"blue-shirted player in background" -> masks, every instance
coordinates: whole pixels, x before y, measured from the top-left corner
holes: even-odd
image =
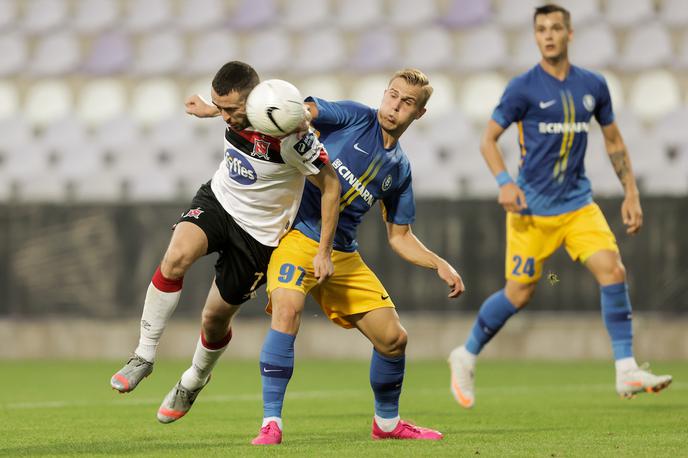
[[[527,72],[513,79],[507,87],[487,126],[481,145],[481,151],[500,188],[498,201],[507,212],[506,287],[493,294],[482,305],[466,343],[452,351],[450,358],[452,392],[460,405],[469,409],[475,403],[474,378],[476,356],[507,320],[531,300],[545,260],[563,244],[572,259],[584,263],[600,284],[602,316],[611,339],[616,366],[616,391],[625,398],[640,392],[657,392],[671,384],[671,375],[656,376],[638,367],[633,355],[631,311],[625,272],[615,238],[598,206],[593,202],[590,184],[584,173],[584,157],[590,120],[594,116],[601,126],[608,155],[625,191],[621,212],[628,234],[636,234],[642,226],[642,213],[638,191],[627,151],[614,119],[609,91],[602,75],[569,64],[567,48],[573,34],[569,12],[560,6],[550,4],[536,8],[534,16],[535,39],[542,55],[540,63]],[[521,153],[520,172],[515,184],[508,175],[497,141],[507,127],[517,122]]]
[[[375,396],[375,414],[372,433],[373,439],[441,439],[441,433],[400,420],[398,411],[405,366],[406,333],[400,322],[389,294],[357,252],[356,229],[364,215],[380,200],[386,224],[389,242],[393,250],[409,262],[436,270],[439,277],[450,286],[449,297],[456,297],[465,289],[462,280],[453,267],[422,244],[410,230],[415,214],[409,162],[398,142],[399,138],[412,122],[425,114],[424,106],[433,91],[426,76],[417,69],[399,71],[393,76],[385,92],[379,111],[351,101],[333,103],[315,98],[306,99],[313,117],[313,125],[318,131],[341,182],[340,214],[332,257],[335,273],[325,282],[319,282],[314,273],[311,253],[318,248],[320,217],[320,191],[307,182],[298,216],[292,230],[283,238],[271,257],[267,279],[272,311],[272,323],[260,355],[260,367],[263,386],[264,418],[260,433],[251,443],[258,445],[280,444],[282,437],[282,406],[286,388],[294,368],[294,345],[306,296],[310,291],[331,321],[345,328],[357,328],[374,346],[370,369],[370,382]]]

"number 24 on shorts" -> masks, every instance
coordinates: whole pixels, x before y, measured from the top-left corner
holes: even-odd
[[[523,262],[522,256],[516,255],[512,258],[515,264],[512,274],[518,276],[525,274],[529,276],[529,277],[533,277],[535,273],[535,265],[533,257],[529,257]]]
[[[280,275],[277,280],[282,283],[291,283],[297,269],[300,272],[295,282],[295,286],[301,286],[307,270],[300,266],[295,266],[289,263],[285,263],[280,266]]]

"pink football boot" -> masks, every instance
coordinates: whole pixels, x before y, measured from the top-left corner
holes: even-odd
[[[380,429],[373,418],[373,426],[371,435],[374,440],[387,439],[403,439],[426,440],[440,440],[444,437],[441,432],[426,428],[420,427],[404,421],[405,420],[400,420],[395,429],[390,432],[385,432]]]
[[[276,421],[271,421],[265,426],[261,428],[258,436],[251,441],[251,445],[276,445],[282,443],[282,433]]]

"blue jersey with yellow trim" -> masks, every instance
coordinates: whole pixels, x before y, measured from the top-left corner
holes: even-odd
[[[524,191],[528,207],[525,212],[540,215],[555,215],[573,211],[593,201],[590,183],[585,174],[584,161],[590,120],[593,115],[601,126],[605,126],[615,121],[607,83],[601,75],[572,65],[566,78],[562,82],[549,74],[538,64],[527,72],[511,80],[491,118],[505,129],[514,122],[518,123],[518,138],[521,154],[517,183]]]
[[[364,215],[377,201],[381,200],[386,221],[400,225],[411,224],[415,217],[415,206],[411,182],[411,174],[409,162],[398,141],[391,149],[384,149],[381,128],[377,119],[377,110],[352,101],[331,102],[309,96],[306,101],[315,102],[319,114],[312,124],[320,132],[320,141],[325,145],[331,162],[339,178],[342,188],[339,219],[333,247],[337,250],[350,252],[357,250],[356,231]],[[301,204],[293,227],[314,240],[319,241],[321,221],[321,194],[318,188],[306,181]]]

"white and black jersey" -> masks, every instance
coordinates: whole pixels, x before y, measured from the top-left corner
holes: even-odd
[[[239,226],[261,243],[268,246],[277,246],[280,239],[288,230],[293,222],[299,206],[304,185],[304,176],[316,174],[327,160],[326,153],[314,133],[310,132],[305,135],[292,134],[281,141],[254,131],[248,130],[238,132],[228,128],[225,133],[225,141],[224,158],[211,181],[212,190],[224,209],[231,215]]]

